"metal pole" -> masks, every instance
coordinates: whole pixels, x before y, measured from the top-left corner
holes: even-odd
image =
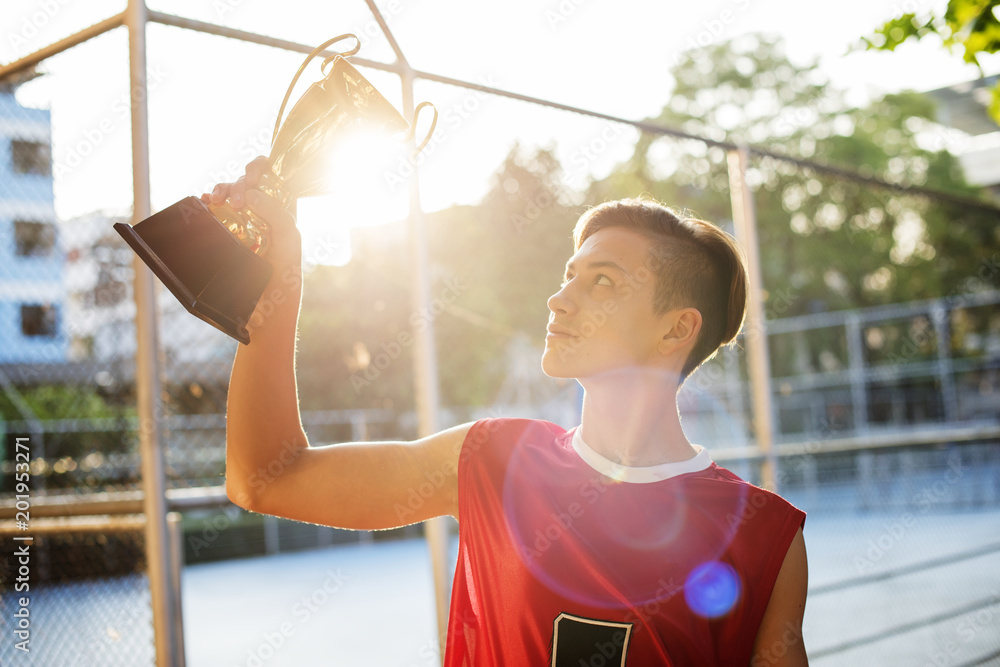
[[[160,403],[161,383],[155,285],[152,274],[136,255],[133,259],[137,339],[136,379],[143,492],[143,510],[146,517],[145,546],[151,597],[157,667],[170,667],[176,663],[172,642],[172,598],[169,577],[170,554],[167,533],[164,463],[160,434],[161,424]],[[129,36],[133,190],[133,225],[151,215],[146,72],[146,23],[148,19],[145,0],[129,0],[124,14]]]
[[[0,81],[8,77],[29,69],[49,58],[65,51],[90,39],[122,25],[124,18],[124,13],[115,15],[17,60],[8,64],[0,65]]]
[[[416,329],[414,333],[415,347],[415,384],[419,437],[425,437],[440,430],[438,419],[439,407],[439,393],[433,320],[429,320],[426,327]],[[419,194],[418,170],[416,166],[409,182],[409,230],[411,245],[411,254],[415,275],[413,297],[414,308],[419,312],[429,312],[431,288],[429,274],[429,263],[426,227]],[[446,642],[449,603],[447,594],[448,584],[448,526],[446,517],[438,517],[424,522],[425,535],[430,553],[434,582],[438,624],[438,634],[442,659]],[[413,73],[406,69],[402,77],[404,114],[408,117],[412,116],[414,106]]]
[[[949,312],[944,303],[938,302],[931,307],[931,316],[937,341],[937,355],[936,370],[939,380],[944,421],[949,424],[954,423],[959,417],[957,392],[951,354],[951,328]]]
[[[745,337],[747,348],[748,373],[750,377],[754,435],[757,446],[765,457],[761,462],[761,486],[776,493],[778,489],[776,470],[778,461],[773,448],[772,399],[766,325],[762,303],[763,285],[757,235],[753,195],[746,185],[745,176],[749,152],[745,146],[728,151],[728,162],[731,198],[735,233],[747,252],[749,295],[745,326]]]
[[[182,570],[184,561],[183,530],[182,515],[176,512],[170,512],[167,516],[171,554],[170,581],[173,605],[172,624],[173,628],[172,643],[174,649],[175,663],[176,667],[185,667],[186,661],[184,643],[182,601]]]
[[[728,151],[738,149],[731,143],[712,139],[653,123],[628,119],[512,92],[419,70],[411,70],[414,79],[427,80],[507,98],[624,124],[654,135],[696,140],[708,146],[716,146]],[[759,156],[765,156],[804,168],[857,182],[880,186],[895,192],[919,194],[965,207],[995,213],[1000,210],[995,204],[925,187],[892,183],[873,176],[864,176],[853,171],[777,153],[761,147],[751,147],[750,151]],[[311,46],[156,11],[147,11],[147,21],[218,35],[253,43],[263,44],[300,53],[310,53]],[[35,64],[45,58],[65,50],[94,36],[115,27],[121,15],[116,15],[9,65],[0,65],[0,80]],[[386,71],[401,72],[399,64],[389,65],[352,55],[352,63]],[[391,45],[395,42],[380,16],[376,14]],[[375,4],[368,0],[369,7]],[[327,51],[322,55],[333,55]]]
[[[197,20],[150,10],[148,14],[148,21],[154,23],[230,38],[245,42],[263,45],[298,53],[308,54],[314,49],[314,45],[299,43],[224,26],[217,25]],[[354,55],[349,58],[352,64],[400,74],[402,70],[398,64],[387,64]],[[334,51],[326,50],[317,55],[321,58],[332,55]]]
[[[850,386],[852,404],[853,424],[855,435],[865,435],[869,429],[868,417],[867,380],[865,373],[861,318],[857,313],[848,313],[845,322],[845,332],[847,339]]]

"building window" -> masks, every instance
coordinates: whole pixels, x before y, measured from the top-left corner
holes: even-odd
[[[50,147],[47,143],[13,140],[11,144],[13,170],[17,173],[26,174],[34,174],[46,176],[51,175],[51,152]]]
[[[56,308],[48,304],[41,305],[33,304],[22,304],[21,309],[21,324],[22,334],[27,337],[54,337],[56,333]]]
[[[15,235],[16,255],[24,257],[50,256],[55,243],[55,230],[54,225],[47,223],[18,220],[14,223],[15,229]]]

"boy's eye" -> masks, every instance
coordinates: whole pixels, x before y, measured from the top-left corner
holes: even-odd
[[[597,274],[594,280],[594,285],[610,286],[614,286],[613,282],[606,274]],[[566,276],[560,283],[560,287],[564,287],[571,281],[574,276]]]

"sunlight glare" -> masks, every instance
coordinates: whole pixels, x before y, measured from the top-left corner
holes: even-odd
[[[408,214],[408,195],[407,180],[413,168],[408,158],[409,145],[392,136],[372,130],[360,130],[346,136],[337,146],[336,154],[329,159],[327,183],[328,195],[299,199],[297,213],[298,225],[303,237],[304,262],[321,265],[343,266],[351,259],[350,229],[398,221]]]

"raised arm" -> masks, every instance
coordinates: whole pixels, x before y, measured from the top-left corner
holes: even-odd
[[[293,217],[271,198],[252,188],[269,164],[261,157],[247,166],[247,175],[236,183],[219,185],[206,199],[220,204],[227,198],[237,210],[245,205],[270,224],[271,243],[265,256],[271,263],[274,271],[248,326],[252,343],[238,347],[230,380],[226,424],[226,493],[234,503],[249,510],[314,523],[352,529],[379,529],[396,527],[447,514],[457,516],[457,466],[460,449],[472,424],[462,425],[413,442],[350,443],[311,448],[301,423],[295,373],[295,346],[302,285],[301,239]]]

